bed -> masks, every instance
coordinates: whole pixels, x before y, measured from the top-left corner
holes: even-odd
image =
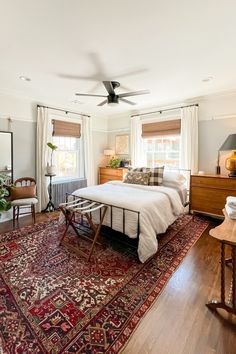
[[[186,187],[160,186],[147,186],[124,183],[120,181],[111,181],[104,184],[89,187],[77,190],[73,192],[73,196],[83,198],[87,200],[94,201],[108,205],[107,213],[104,219],[103,224],[115,230],[123,233],[132,238],[139,238],[138,243],[138,255],[141,262],[143,263],[156,253],[158,248],[158,241],[156,235],[161,233],[165,233],[167,229],[184,211],[184,204],[186,200]],[[94,223],[99,222],[99,212],[94,212],[93,217]]]

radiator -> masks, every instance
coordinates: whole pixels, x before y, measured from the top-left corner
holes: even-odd
[[[83,188],[87,186],[87,180],[83,178],[79,179],[70,181],[56,181],[52,183],[52,200],[55,206],[55,208],[58,208],[60,203],[65,202],[66,194],[67,193],[71,193],[78,189]]]

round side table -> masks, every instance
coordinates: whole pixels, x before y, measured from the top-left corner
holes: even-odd
[[[223,223],[217,227],[210,230],[209,234],[220,242],[221,246],[221,298],[219,301],[213,300],[206,304],[210,309],[215,310],[220,308],[225,310],[232,314],[236,315],[236,220],[230,219],[224,208],[223,212],[225,219]],[[229,293],[229,298],[227,302],[225,294],[225,265],[229,265],[227,264],[232,264],[232,276],[231,287]],[[225,245],[231,246],[232,257],[228,259],[225,258]]]

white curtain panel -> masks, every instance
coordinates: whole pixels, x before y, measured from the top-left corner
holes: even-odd
[[[45,175],[46,171],[47,159],[47,142],[51,140],[49,136],[50,134],[49,126],[48,109],[44,107],[38,107],[37,124],[37,135],[36,158],[36,172],[37,194],[39,201],[37,207],[39,211],[45,209],[48,202],[48,193],[46,179]]]
[[[180,159],[180,168],[185,169],[190,169],[192,173],[198,173],[198,106],[192,106],[190,107],[185,107],[181,109],[181,136]]]
[[[138,167],[145,166],[145,159],[143,143],[142,134],[142,125],[141,118],[138,116],[131,118],[131,162],[133,167]]]
[[[92,118],[84,116],[83,119],[82,131],[83,133],[84,150],[84,154],[85,164],[84,162],[85,168],[85,174],[87,181],[87,186],[90,186],[95,184],[95,173],[94,169],[93,148],[92,136],[91,123],[91,119]]]

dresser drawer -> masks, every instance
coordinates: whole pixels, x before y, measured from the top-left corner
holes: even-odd
[[[123,176],[116,176],[106,175],[100,174],[100,183],[104,183],[109,181],[120,180],[122,181],[123,180]],[[104,181],[106,182],[101,182]]]
[[[123,169],[115,169],[109,168],[111,169],[105,168],[100,168],[100,175],[112,176],[116,177],[119,176],[123,176]]]
[[[191,190],[191,210],[196,211],[208,213],[218,215],[222,215],[222,210],[225,206],[227,196],[232,195],[233,195],[232,191],[229,192],[228,190],[220,189],[209,189],[198,187],[193,187]]]
[[[195,176],[191,176],[191,185],[194,186],[205,187],[207,188],[231,190],[236,190],[236,179],[232,178],[228,178],[218,177],[220,178],[211,177]]]
[[[106,183],[110,181],[114,181],[114,179],[108,177],[100,176],[99,184],[100,183],[101,184]]]
[[[190,198],[190,210],[197,212],[199,212],[222,216],[222,209],[224,209],[226,202],[226,198],[229,196],[236,196],[236,178],[229,178],[228,176],[212,175],[199,176],[199,175],[191,175]]]
[[[128,171],[127,168],[119,168],[115,169],[111,168],[101,167],[99,169],[99,183],[102,184],[110,181],[117,180],[122,181],[124,177],[124,176],[127,172]]]

